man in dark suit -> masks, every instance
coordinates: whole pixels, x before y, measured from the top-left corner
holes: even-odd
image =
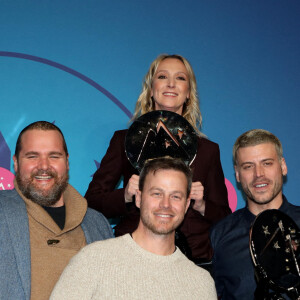
[[[249,244],[249,232],[252,224],[259,213],[269,209],[277,209],[290,216],[300,227],[300,207],[290,204],[282,193],[283,178],[287,173],[287,166],[283,154],[282,145],[278,138],[268,131],[260,129],[256,129],[245,132],[237,139],[233,148],[233,155],[236,179],[240,184],[247,198],[247,206],[237,211],[222,220],[212,229],[211,236],[211,241],[214,252],[213,261],[214,275],[218,296],[224,299],[253,300],[256,287],[256,283],[254,273],[254,266],[251,259]]]

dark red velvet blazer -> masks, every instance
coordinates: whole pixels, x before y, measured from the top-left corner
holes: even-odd
[[[193,173],[193,181],[200,181],[204,187],[204,198],[206,202],[205,215],[203,216],[192,208],[193,203],[191,203],[180,229],[185,236],[190,247],[194,258],[211,258],[212,252],[209,240],[209,230],[212,225],[227,215],[231,213],[228,203],[227,191],[224,180],[224,176],[220,160],[220,154],[218,145],[202,137],[198,141],[197,155],[191,166]],[[99,168],[95,173],[86,193],[85,198],[87,199],[89,207],[93,208],[99,211],[109,218],[121,217],[121,221],[115,228],[115,236],[133,232],[137,227],[139,220],[139,211],[134,204],[125,204],[124,195],[124,188],[115,189],[121,178],[123,177],[123,186],[126,187],[128,181],[133,174],[138,174],[127,159],[125,152],[125,138],[128,130],[115,131],[110,143],[109,148],[102,160]]]

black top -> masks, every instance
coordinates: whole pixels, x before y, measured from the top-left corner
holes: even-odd
[[[214,252],[213,262],[214,276],[218,296],[223,298],[221,300],[234,299],[253,300],[256,287],[256,283],[254,273],[254,266],[251,257],[249,245],[249,233],[251,226],[257,216],[253,215],[246,207],[236,211],[236,212],[220,221],[211,231],[211,241]],[[299,227],[300,225],[300,207],[290,204],[283,195],[283,203],[279,209],[292,218]]]
[[[47,207],[43,206],[43,207],[56,223],[60,228],[61,230],[64,228],[65,222],[65,206],[57,207]]]

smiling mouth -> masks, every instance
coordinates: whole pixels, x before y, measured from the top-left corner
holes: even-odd
[[[33,177],[37,180],[48,180],[52,178],[53,177],[48,175],[42,176],[41,175]]]
[[[175,97],[179,94],[168,92],[163,93],[164,96],[171,96]]]
[[[163,218],[173,218],[173,215],[169,214],[166,214],[156,213],[155,216]]]
[[[267,189],[270,183],[266,182],[262,183],[256,183],[252,185],[254,189],[258,192],[265,192]]]
[[[267,184],[259,184],[255,185],[255,187],[259,188],[267,186]]]
[[[32,180],[34,179],[38,181],[48,181],[54,178],[54,179],[58,177],[57,176],[56,174],[53,170],[47,169],[49,170],[45,170],[39,169],[31,175]]]

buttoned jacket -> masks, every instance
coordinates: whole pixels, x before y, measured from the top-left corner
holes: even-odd
[[[7,299],[30,300],[31,273],[30,242],[28,217],[25,203],[16,190],[0,191],[0,299]],[[110,225],[103,215],[89,208],[88,209],[81,225],[86,239],[87,244],[97,241],[113,237],[112,231]]]

